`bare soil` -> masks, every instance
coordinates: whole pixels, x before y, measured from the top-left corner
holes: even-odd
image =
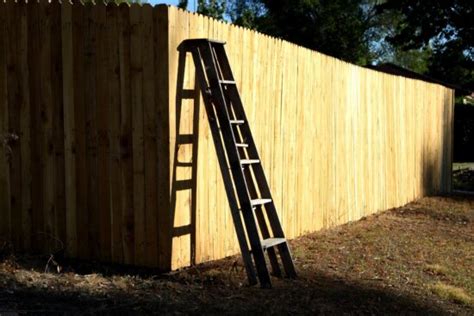
[[[43,273],[48,256],[29,256],[10,253],[4,247],[0,265],[0,314],[7,312],[43,314],[185,314],[366,314],[391,314],[474,315],[474,196],[462,196],[425,198],[402,207],[377,214],[349,224],[305,236],[291,242],[299,277],[295,280],[273,278],[274,289],[268,290],[246,286],[246,278],[240,258],[236,256],[167,274],[160,274],[150,270],[75,261],[69,262],[65,272]]]

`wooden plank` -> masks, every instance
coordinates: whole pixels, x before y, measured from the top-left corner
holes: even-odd
[[[171,269],[171,230],[170,207],[170,158],[170,122],[169,118],[170,114],[169,102],[170,98],[170,82],[168,81],[169,71],[169,54],[172,52],[168,49],[169,33],[169,8],[163,5],[154,7],[154,25],[155,29],[154,36],[156,47],[154,54],[156,103],[155,104],[157,111],[157,157],[159,168],[157,187],[158,189],[158,208],[157,212],[159,229],[158,232],[158,266],[160,269],[167,270]]]
[[[195,110],[197,106],[199,110],[199,124],[198,129],[199,139],[199,143],[197,155],[198,159],[196,168],[197,170],[195,189],[196,210],[195,219],[195,257],[193,258],[195,262],[202,262],[204,258],[203,255],[207,255],[207,243],[210,241],[204,238],[207,227],[207,210],[208,196],[200,194],[205,190],[208,172],[208,159],[205,158],[209,153],[207,149],[209,142],[212,142],[210,131],[206,115],[205,107],[203,103],[200,91],[195,91],[195,89],[199,89],[199,81],[196,80],[194,92]],[[204,17],[199,15],[194,15],[194,22],[190,24],[190,29],[189,38],[199,38],[203,36],[204,28]],[[197,69],[191,60],[189,66],[193,70]],[[196,72],[196,79],[198,80],[198,76]]]
[[[121,176],[121,166],[120,162],[121,158],[120,117],[121,107],[120,96],[117,92],[120,88],[119,38],[117,23],[118,21],[119,8],[113,5],[109,5],[105,7],[107,12],[106,21],[106,28],[107,66],[107,98],[109,105],[109,120],[108,124],[109,130],[110,155],[109,159],[110,167],[110,204],[111,212],[110,216],[111,224],[111,259],[115,262],[123,263],[122,232],[122,215]]]
[[[89,228],[88,193],[86,143],[86,132],[85,93],[85,86],[86,80],[84,68],[85,68],[85,59],[84,52],[85,48],[86,16],[85,7],[81,5],[77,5],[72,9],[73,19],[73,63],[74,105],[74,132],[75,167],[76,185],[75,183],[76,195],[76,212],[77,248],[77,256],[80,258],[89,258]]]
[[[89,257],[93,259],[99,259],[100,227],[98,205],[98,140],[97,117],[97,103],[96,94],[97,86],[96,82],[97,58],[97,11],[95,5],[88,3],[84,5],[84,40],[83,44],[84,68],[84,102],[83,106],[85,113],[85,145],[87,196],[87,228]]]
[[[22,136],[20,132],[20,106],[18,106],[21,100],[21,83],[19,80],[20,67],[18,49],[18,41],[19,37],[17,23],[20,18],[19,6],[14,3],[10,2],[5,4],[8,15],[6,31],[7,31],[8,40],[6,52],[7,56],[7,76],[8,106],[8,132],[1,135],[7,138],[6,148],[8,152],[8,158],[10,182],[10,212],[9,216],[11,228],[11,239],[12,245],[16,248],[20,248],[22,235],[21,226],[22,205],[21,188],[21,149],[19,140]]]
[[[179,98],[177,88],[181,78],[186,89],[189,78],[189,69],[183,69],[184,73],[178,73],[179,59],[174,56],[170,61],[170,74],[169,78],[170,82],[170,139],[173,150],[169,151],[173,169],[171,181],[172,189],[176,180],[187,179],[190,177],[190,168],[180,168],[175,165],[178,161],[188,161],[190,150],[193,144],[179,144],[179,135],[191,133],[190,124],[192,117],[188,108]],[[179,191],[171,192],[172,196],[171,215],[172,227],[176,227],[189,225],[189,218],[191,203],[190,189],[183,191]],[[186,266],[190,264],[190,234],[179,236],[173,236],[172,243],[172,267]],[[174,14],[175,26],[174,31],[170,29],[169,47],[177,48],[183,39],[188,37],[189,16],[184,14],[181,10],[177,10]]]
[[[43,231],[43,223],[44,219],[43,212],[43,172],[41,156],[41,141],[42,135],[40,127],[41,115],[40,111],[41,89],[41,78],[39,54],[41,37],[40,36],[40,12],[38,3],[32,2],[27,5],[28,15],[28,66],[30,74],[29,78],[31,118],[31,137],[32,183],[32,226],[31,230],[32,246],[32,251],[40,251],[41,242],[45,237],[38,234]]]
[[[145,248],[146,256],[143,264],[150,266],[156,266],[158,262],[158,219],[157,215],[158,201],[158,192],[157,188],[158,180],[157,141],[157,110],[155,106],[155,85],[154,64],[155,44],[154,24],[153,17],[153,8],[148,5],[144,5],[142,9],[143,37],[142,63],[143,71],[143,95],[144,117],[144,161],[145,183],[145,230],[146,234],[145,239]]]
[[[56,2],[50,4],[51,14],[51,27],[49,32],[51,33],[51,65],[52,113],[52,129],[51,136],[53,147],[53,163],[55,187],[54,188],[54,217],[52,218],[53,228],[53,235],[63,243],[66,241],[66,220],[65,173],[64,116],[63,89],[62,63],[61,4]],[[56,242],[54,246],[54,252],[59,250],[64,246],[60,243]]]
[[[23,236],[23,245],[22,249],[27,250],[31,250],[32,224],[32,184],[31,137],[31,116],[30,97],[29,78],[28,55],[28,8],[26,4],[20,4],[19,26],[18,30],[19,34],[18,51],[18,55],[20,66],[19,77],[19,81],[22,82],[20,96],[21,96],[20,107],[20,127],[21,167],[21,221],[21,229]]]
[[[131,98],[130,91],[131,87],[130,34],[130,25],[129,8],[127,4],[123,4],[119,6],[119,17],[118,21],[119,41],[120,82],[120,97],[121,111],[120,134],[121,156],[120,164],[121,168],[121,183],[122,229],[122,244],[124,255],[124,263],[133,265],[135,256],[134,237],[135,231],[133,205],[133,163],[132,159],[133,155],[132,148],[132,117]]]
[[[63,106],[64,134],[65,170],[65,188],[66,210],[66,254],[70,256],[77,256],[77,216],[76,193],[76,166],[75,143],[75,111],[74,66],[73,27],[77,27],[73,22],[72,4],[68,3],[64,3],[61,7],[62,64],[63,74]]]
[[[52,52],[52,36],[51,32],[52,22],[52,7],[45,3],[39,3],[40,16],[39,45],[39,50],[38,52],[40,65],[39,70],[41,74],[39,112],[40,110],[40,133],[41,137],[40,142],[40,158],[42,162],[43,174],[42,184],[44,197],[43,202],[43,211],[44,220],[43,227],[40,233],[44,233],[44,251],[49,252],[54,250],[56,243],[53,238],[56,238],[54,231],[54,223],[56,212],[55,189],[56,191],[55,162],[53,127],[54,103],[53,98],[52,75],[52,62],[51,58]]]
[[[143,134],[144,130],[143,105],[143,72],[144,62],[142,58],[143,26],[140,13],[141,7],[134,3],[130,8],[130,29],[131,33],[130,38],[130,66],[130,84],[131,88],[130,95],[131,95],[132,119],[133,184],[133,208],[135,232],[134,231],[135,264],[144,265],[146,253],[145,207],[144,203],[145,198],[144,185],[145,181],[144,170],[144,143]]]
[[[111,190],[110,183],[110,168],[111,164],[109,159],[110,153],[109,116],[111,105],[107,89],[108,87],[108,57],[114,53],[110,52],[116,43],[109,43],[107,35],[107,18],[106,7],[103,3],[95,6],[96,22],[96,45],[97,55],[96,74],[97,130],[98,155],[97,160],[98,172],[97,189],[99,224],[99,258],[106,261],[111,261],[112,252],[111,237],[111,203],[110,194]]]
[[[11,207],[10,198],[10,178],[8,160],[8,154],[9,152],[5,137],[8,133],[8,120],[9,116],[8,111],[8,100],[7,59],[8,40],[7,27],[6,27],[8,19],[7,10],[0,10],[0,136],[2,145],[0,155],[0,215],[2,219],[0,222],[0,237],[3,242],[8,241],[10,238],[11,221],[10,216]]]

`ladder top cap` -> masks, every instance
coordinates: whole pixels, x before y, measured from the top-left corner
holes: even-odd
[[[187,39],[182,42],[180,46],[184,47],[185,46],[196,45],[204,43],[210,43],[224,45],[227,43],[224,41],[223,41],[207,38],[197,38],[195,39]]]

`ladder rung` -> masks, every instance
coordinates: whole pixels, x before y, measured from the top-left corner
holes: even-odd
[[[174,190],[178,191],[185,190],[189,190],[193,189],[194,183],[192,179],[187,179],[189,180],[175,180],[174,185],[173,183],[174,189]]]
[[[243,120],[230,120],[230,123],[233,124],[240,125],[245,123],[245,121]]]
[[[286,242],[286,239],[284,238],[269,238],[261,241],[261,243],[263,250],[282,244]]]
[[[253,164],[260,163],[260,160],[256,159],[242,159],[241,162],[242,166],[243,165]]]
[[[238,143],[237,142],[236,147],[245,148],[249,147],[248,146],[248,144],[244,143]]]
[[[177,167],[193,167],[193,162],[185,162],[177,161],[176,164]]]
[[[196,90],[192,89],[184,89],[180,91],[182,92],[181,93],[180,97],[183,99],[195,99],[197,94],[196,95]]]
[[[263,205],[269,203],[273,200],[269,199],[254,199],[250,201],[252,202],[251,203],[254,208],[254,206]]]
[[[220,85],[221,84],[230,85],[235,85],[236,83],[235,81],[231,80],[219,80]]]
[[[176,140],[177,143],[180,144],[190,144],[194,143],[194,138],[195,138],[193,134],[180,134],[182,135],[177,135]]]

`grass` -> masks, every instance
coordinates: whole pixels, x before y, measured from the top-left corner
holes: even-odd
[[[440,275],[445,276],[449,274],[449,269],[439,264],[427,264],[426,266],[426,270],[436,275]]]
[[[30,257],[13,253],[0,263],[0,313],[7,311],[46,314],[54,313],[189,314],[279,314],[376,314],[474,315],[473,297],[474,293],[474,196],[461,196],[424,198],[403,207],[376,214],[345,225],[311,234],[290,241],[299,278],[294,280],[272,278],[273,290],[263,290],[245,285],[246,277],[240,257],[236,256],[167,274],[156,274],[156,271],[88,262],[72,261],[66,265],[63,273],[43,273],[48,257]]]
[[[474,300],[464,289],[440,282],[437,282],[429,287],[435,294],[444,299],[452,301],[456,303],[467,305],[474,305]]]

